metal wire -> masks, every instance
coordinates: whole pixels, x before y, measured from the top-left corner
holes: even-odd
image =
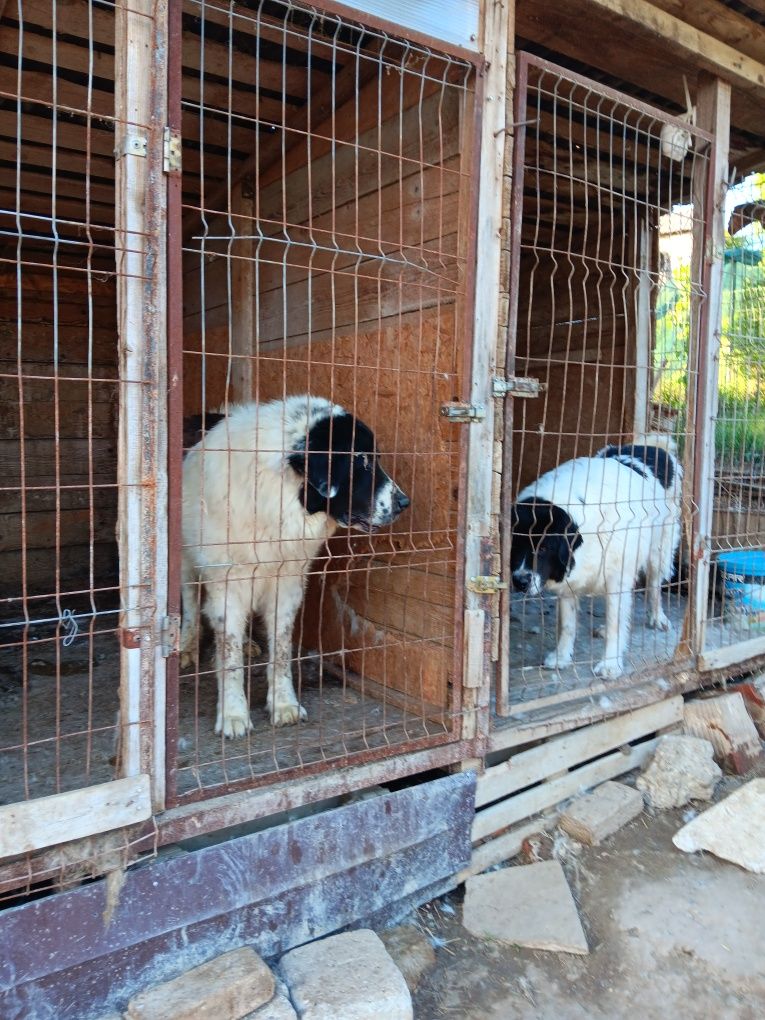
[[[184,62],[181,106],[184,119],[183,217],[185,313],[183,342],[184,414],[229,410],[238,403],[310,393],[340,404],[374,430],[384,467],[409,495],[413,505],[392,527],[373,537],[340,531],[306,570],[306,595],[296,620],[288,666],[308,719],[295,726],[272,727],[264,708],[269,657],[268,612],[255,620],[255,645],[247,645],[243,674],[253,730],[233,741],[214,734],[216,671],[212,643],[204,639],[210,594],[204,576],[184,583],[184,599],[198,590],[196,663],[180,677],[178,718],[168,742],[179,749],[168,780],[180,800],[427,746],[458,737],[461,652],[455,634],[460,438],[457,428],[438,425],[440,403],[461,393],[463,344],[455,313],[469,280],[464,213],[475,154],[464,139],[472,136],[474,65],[294,2],[240,5],[189,1],[184,4]],[[207,563],[226,571],[228,590],[273,579],[281,602],[280,572],[303,569],[304,552],[279,551],[238,528],[229,510],[224,537],[208,534],[201,539]],[[206,492],[224,459],[232,486],[244,447],[232,440],[223,458],[203,453],[200,484]],[[260,475],[252,480],[256,511],[270,496]],[[258,563],[258,580],[236,581],[243,562]],[[285,433],[281,442],[258,445],[283,457],[293,441]],[[221,603],[222,628],[234,607],[233,594]]]

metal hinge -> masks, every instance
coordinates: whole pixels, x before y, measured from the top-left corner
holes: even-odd
[[[118,158],[124,155],[130,155],[146,157],[148,152],[148,137],[137,134],[126,133],[122,137],[119,145],[114,151],[115,158]]]
[[[161,626],[160,637],[161,650],[162,656],[167,658],[179,651],[180,647],[180,619],[178,615],[172,615],[163,618]]]
[[[163,140],[164,148],[164,154],[163,169],[166,174],[177,174],[181,173],[182,167],[182,141],[180,132],[169,127],[165,127]]]
[[[493,382],[493,396],[500,398],[510,394],[520,397],[538,397],[547,387],[536,378],[511,376],[506,378],[494,377]]]
[[[485,408],[481,405],[474,405],[462,402],[450,402],[442,405],[440,409],[441,416],[455,423],[463,423],[478,422],[484,420],[486,416]]]
[[[508,582],[502,582],[498,576],[490,576],[483,575],[471,577],[467,582],[466,586],[468,590],[476,594],[483,595],[491,595],[498,594],[499,591],[508,589]]]

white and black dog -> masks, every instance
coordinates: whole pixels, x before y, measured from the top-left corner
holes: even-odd
[[[573,459],[548,472],[520,492],[513,509],[511,551],[512,578],[515,589],[537,596],[548,590],[559,597],[557,648],[545,658],[544,666],[550,670],[571,664],[576,634],[577,598],[581,595],[605,595],[606,602],[604,658],[593,667],[595,675],[612,679],[623,673],[631,623],[634,587],[639,575],[645,575],[647,595],[647,626],[666,631],[670,623],[661,606],[661,585],[672,577],[674,561],[680,539],[682,472],[672,439],[654,434],[634,444],[604,447],[596,456]]]
[[[260,613],[266,626],[269,645],[267,708],[275,725],[293,724],[307,716],[296,696],[291,675],[292,631],[303,597],[308,569],[324,543],[340,525],[368,532],[393,522],[409,504],[409,499],[380,466],[372,430],[341,407],[322,398],[304,395],[266,403],[250,403],[232,408],[188,451],[183,464],[183,621],[181,643],[181,664],[190,663],[197,645],[201,585],[205,593],[202,610],[214,629],[218,686],[216,732],[239,738],[252,727],[244,686],[243,640],[250,613]]]

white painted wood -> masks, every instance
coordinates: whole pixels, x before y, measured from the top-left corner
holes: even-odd
[[[677,696],[610,720],[577,730],[515,755],[507,762],[489,768],[477,780],[476,807],[482,806],[571,767],[584,760],[595,757],[647,734],[680,722],[683,716],[683,697]]]
[[[152,812],[149,775],[144,774],[137,776],[15,804],[0,806],[0,860],[141,822],[149,818]]]
[[[699,668],[703,671],[708,671],[720,669],[739,664],[761,655],[765,654],[765,634],[757,637],[725,647],[703,652],[699,657]]]
[[[433,38],[434,42],[439,40],[473,51],[478,49],[480,0],[354,0],[346,7],[384,19],[392,23]]]
[[[118,0],[115,8],[115,242],[120,380],[120,410],[118,444],[118,527],[122,642],[120,684],[121,765],[125,776],[152,773],[156,807],[164,804],[165,659],[161,655],[159,628],[167,606],[167,554],[166,317],[166,213],[165,180],[162,174],[162,135],[154,122],[165,101],[166,67],[159,55],[166,54],[167,7],[152,0]],[[147,140],[147,155],[140,155],[128,143],[134,135]],[[152,429],[155,441],[145,442],[145,429]]]
[[[574,795],[587,790],[604,781],[643,765],[655,748],[656,740],[648,740],[632,748],[626,753],[616,751],[588,765],[500,802],[477,813],[470,835],[474,843],[501,829],[525,819]]]

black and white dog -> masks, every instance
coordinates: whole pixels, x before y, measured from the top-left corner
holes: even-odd
[[[544,666],[551,670],[571,664],[576,634],[577,598],[581,595],[605,595],[606,602],[604,658],[593,667],[595,675],[612,679],[622,674],[631,623],[634,586],[639,575],[645,574],[647,594],[647,626],[666,631],[670,623],[661,606],[661,585],[672,577],[675,554],[680,543],[682,472],[673,442],[668,436],[645,436],[638,444],[606,447],[595,456],[573,459],[548,472],[520,492],[512,512],[511,568],[514,588],[536,596],[548,591],[559,597],[557,648],[545,658]]]
[[[297,699],[291,677],[292,631],[303,597],[308,569],[324,543],[340,525],[368,532],[393,522],[409,504],[409,499],[380,466],[372,430],[341,407],[316,396],[300,395],[277,401],[236,406],[215,424],[185,456],[183,468],[183,618],[180,663],[189,665],[197,645],[201,586],[206,594],[202,608],[214,631],[218,685],[217,733],[240,738],[252,727],[245,691],[242,652],[245,629],[251,612],[260,614],[266,624],[269,646],[267,707],[275,726],[295,723],[307,716]]]

